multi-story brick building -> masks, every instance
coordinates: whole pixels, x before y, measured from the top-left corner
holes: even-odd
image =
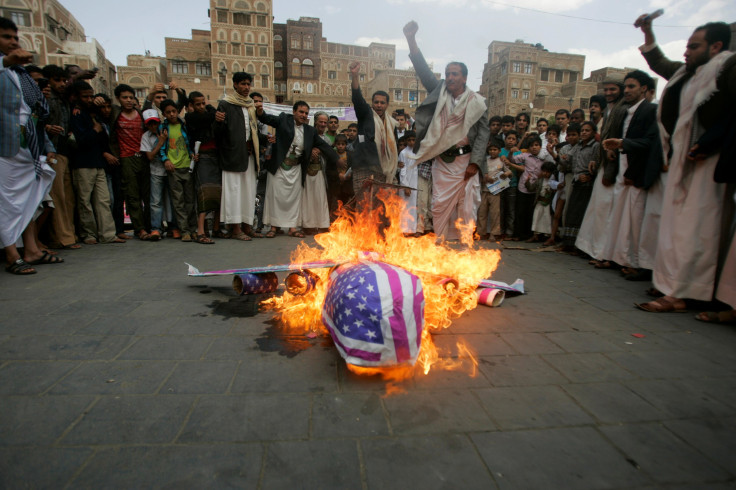
[[[72,64],[77,65],[86,70],[98,69],[98,75],[90,82],[97,92],[111,94],[116,82],[116,67],[106,59],[105,52],[101,45],[94,39],[87,41],[83,27],[57,0],[0,0],[0,15],[14,21],[18,27],[21,47],[34,55],[33,63],[41,66],[52,64],[63,66]]]
[[[395,45],[372,43],[368,47],[328,42],[322,35],[322,23],[318,18],[304,17],[284,23],[272,23],[272,0],[210,0],[211,31],[193,30],[191,39],[166,38],[165,70],[156,69],[157,78],[150,68],[157,58],[132,55],[128,57],[128,66],[119,67],[121,79],[141,92],[160,80],[174,80],[189,92],[195,89],[205,94],[211,103],[232,89],[231,74],[237,71],[246,71],[254,76],[253,90],[262,93],[267,101],[292,105],[297,100],[304,100],[314,107],[350,106],[350,79],[348,67],[353,60],[362,62],[361,83],[366,95],[380,89],[391,93],[391,109],[403,108],[409,110],[427,96],[421,86],[417,92],[417,80],[413,70],[400,70],[395,68]]]

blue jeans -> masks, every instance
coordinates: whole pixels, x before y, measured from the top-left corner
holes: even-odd
[[[151,194],[150,198],[151,220],[151,229],[161,232],[162,231],[163,209],[163,194],[167,186],[168,176],[159,176],[151,174],[150,179],[150,186]]]

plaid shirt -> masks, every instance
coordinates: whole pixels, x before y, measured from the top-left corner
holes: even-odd
[[[432,165],[431,161],[427,161],[421,163],[417,166],[419,175],[422,178],[427,179],[427,180],[431,178],[432,173],[431,172]]]

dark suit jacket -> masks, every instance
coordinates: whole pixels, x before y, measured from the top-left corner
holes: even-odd
[[[358,136],[353,144],[353,151],[351,156],[352,164],[354,171],[359,173],[359,175],[374,175],[377,179],[382,181],[383,171],[381,166],[377,148],[375,142],[375,123],[372,109],[363,96],[360,88],[352,90],[352,101],[358,122]]]
[[[273,148],[272,158],[266,162],[266,168],[271,174],[275,174],[280,165],[285,161],[289,148],[294,138],[295,128],[294,115],[282,113],[278,116],[274,116],[264,113],[258,116],[259,121],[276,129],[276,142]],[[328,143],[321,138],[314,127],[304,124],[304,150],[299,160],[302,170],[302,185],[306,178],[306,172],[310,156],[313,148],[318,148],[322,153],[327,163],[327,167],[331,173],[336,166],[338,158],[337,154]]]
[[[249,164],[249,156],[252,151],[244,137],[246,133],[245,120],[241,107],[224,101],[220,101],[217,110],[226,113],[224,122],[214,122],[213,128],[218,150],[218,160],[222,170],[233,172],[246,172]],[[259,148],[265,147],[266,137],[260,134],[254,134],[251,130],[251,140],[254,136],[259,138]],[[261,155],[255,155],[256,160]]]
[[[644,100],[635,111],[626,132],[623,136],[623,145],[622,152],[627,155],[628,165],[624,177],[631,179],[636,187],[648,189],[655,181],[661,171],[662,161],[661,149],[658,155],[652,155],[656,158],[649,158],[656,147],[660,147],[654,143],[659,141],[659,134],[656,117],[657,105]],[[621,123],[621,131],[623,135],[625,118]]]

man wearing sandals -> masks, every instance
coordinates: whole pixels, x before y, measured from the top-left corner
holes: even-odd
[[[52,184],[55,173],[45,162],[53,160],[53,147],[45,136],[43,125],[49,113],[44,95],[22,65],[32,62],[32,54],[20,48],[17,26],[8,19],[0,17],[0,240],[5,250],[7,264],[6,271],[18,275],[34,274],[36,270],[31,265],[46,263],[59,263],[64,261],[40,249],[37,244],[34,214]],[[20,256],[15,244],[22,235],[24,246],[24,258]]]
[[[668,174],[664,194],[653,275],[654,286],[665,296],[636,306],[650,312],[686,311],[685,299],[712,301],[715,290],[720,249],[729,232],[723,222],[729,222],[727,214],[727,200],[732,198],[733,189],[727,190],[727,184],[714,181],[714,174],[720,155],[720,145],[707,153],[699,149],[703,135],[714,127],[724,123],[724,108],[736,107],[736,55],[726,50],[731,38],[730,27],[722,22],[706,24],[695,29],[687,43],[684,63],[668,60],[656,43],[651,20],[644,14],[634,24],[644,32],[645,43],[640,49],[650,68],[668,81],[661,98],[658,114],[658,121]],[[722,270],[722,280],[734,277],[734,270]]]

